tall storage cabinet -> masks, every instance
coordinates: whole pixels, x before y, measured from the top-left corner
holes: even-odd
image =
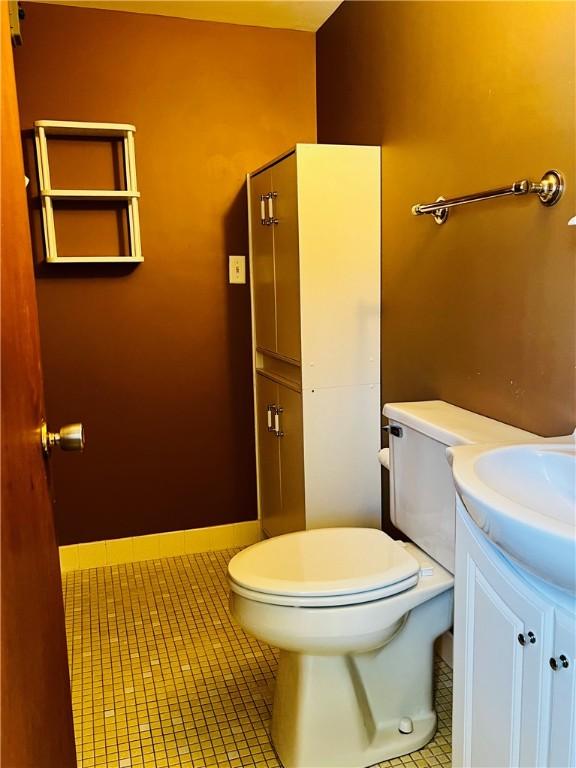
[[[253,341],[259,506],[264,533],[270,536],[310,528],[347,525],[381,527],[380,467],[377,458],[380,442],[380,147],[301,144],[248,176]]]

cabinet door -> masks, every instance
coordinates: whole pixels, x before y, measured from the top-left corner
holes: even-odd
[[[517,579],[509,566],[502,566],[501,556],[486,542],[479,541],[483,534],[477,529],[472,531],[473,524],[460,505],[457,519],[455,620],[454,713],[453,733],[454,747],[454,765],[466,768],[514,768],[545,765],[549,709],[549,694],[545,683],[545,649],[550,641],[553,611]],[[530,631],[536,642],[530,642]]]
[[[574,617],[567,614],[558,613],[556,618],[554,642],[551,656],[557,660],[558,668],[551,674],[552,682],[552,699],[549,756],[547,765],[551,768],[565,768],[576,765],[576,630]],[[565,656],[568,666],[564,667],[560,659],[561,655]]]
[[[273,225],[262,224],[261,217],[261,197],[269,194],[272,189],[272,179],[270,170],[266,170],[250,179],[250,214],[251,220],[252,272],[254,319],[256,346],[275,352],[276,348],[275,273],[274,266],[273,241]],[[268,200],[264,200],[264,216],[268,218]]]
[[[306,529],[305,510],[302,401],[302,394],[280,384],[278,388],[280,412],[280,423],[282,435],[279,439],[280,449],[280,461],[282,518],[276,533],[285,533]]]
[[[258,446],[258,480],[260,511],[263,528],[268,535],[276,535],[278,529],[281,525],[280,467],[280,458],[279,439],[274,432],[268,431],[267,408],[278,404],[278,388],[277,384],[264,376],[256,375],[256,395]]]
[[[300,360],[300,295],[299,270],[298,225],[296,153],[293,153],[272,168],[272,189],[276,195],[273,199],[274,213],[278,223],[273,225],[276,292],[276,309],[277,353],[296,361]]]

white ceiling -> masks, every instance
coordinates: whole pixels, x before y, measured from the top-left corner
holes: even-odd
[[[161,15],[199,20],[307,31],[315,32],[343,1],[341,0],[34,0],[38,2],[58,3],[63,5]]]

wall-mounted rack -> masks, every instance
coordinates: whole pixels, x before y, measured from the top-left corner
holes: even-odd
[[[138,200],[140,196],[137,187],[134,140],[135,126],[128,124],[41,120],[34,122],[36,151],[38,168],[46,259],[47,263],[138,263],[143,261],[141,249]],[[128,232],[130,256],[78,256],[64,257],[58,256],[55,226],[53,201],[126,201],[128,218]],[[53,189],[51,185],[47,136],[68,135],[72,137],[117,138],[122,139],[124,169],[126,190]]]
[[[427,214],[432,215],[437,224],[443,224],[448,218],[450,208],[495,198],[509,196],[519,196],[531,193],[537,194],[542,204],[548,207],[558,203],[564,191],[564,180],[562,174],[556,170],[549,170],[543,176],[540,182],[533,182],[526,179],[514,182],[512,185],[449,199],[440,197],[432,204],[417,204],[412,207],[412,213],[417,216]]]

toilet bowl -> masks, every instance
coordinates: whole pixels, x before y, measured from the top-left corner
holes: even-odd
[[[231,613],[246,632],[280,650],[272,717],[272,741],[285,768],[361,768],[417,750],[433,737],[436,727],[432,685],[434,640],[452,626],[455,511],[455,490],[445,448],[475,442],[512,442],[523,439],[527,433],[441,401],[388,404],[383,411],[390,421],[390,452],[380,452],[380,462],[390,470],[390,516],[393,523],[415,543],[395,542],[380,530],[360,528],[327,528],[297,532],[263,541],[237,554],[228,565]]]
[[[280,649],[272,722],[272,741],[285,768],[358,768],[416,750],[431,738],[437,725],[432,699],[432,656],[434,639],[452,625],[452,575],[415,546],[396,542],[376,529],[335,528],[287,534],[253,546],[235,556],[229,564],[230,604],[233,616],[247,633]]]

